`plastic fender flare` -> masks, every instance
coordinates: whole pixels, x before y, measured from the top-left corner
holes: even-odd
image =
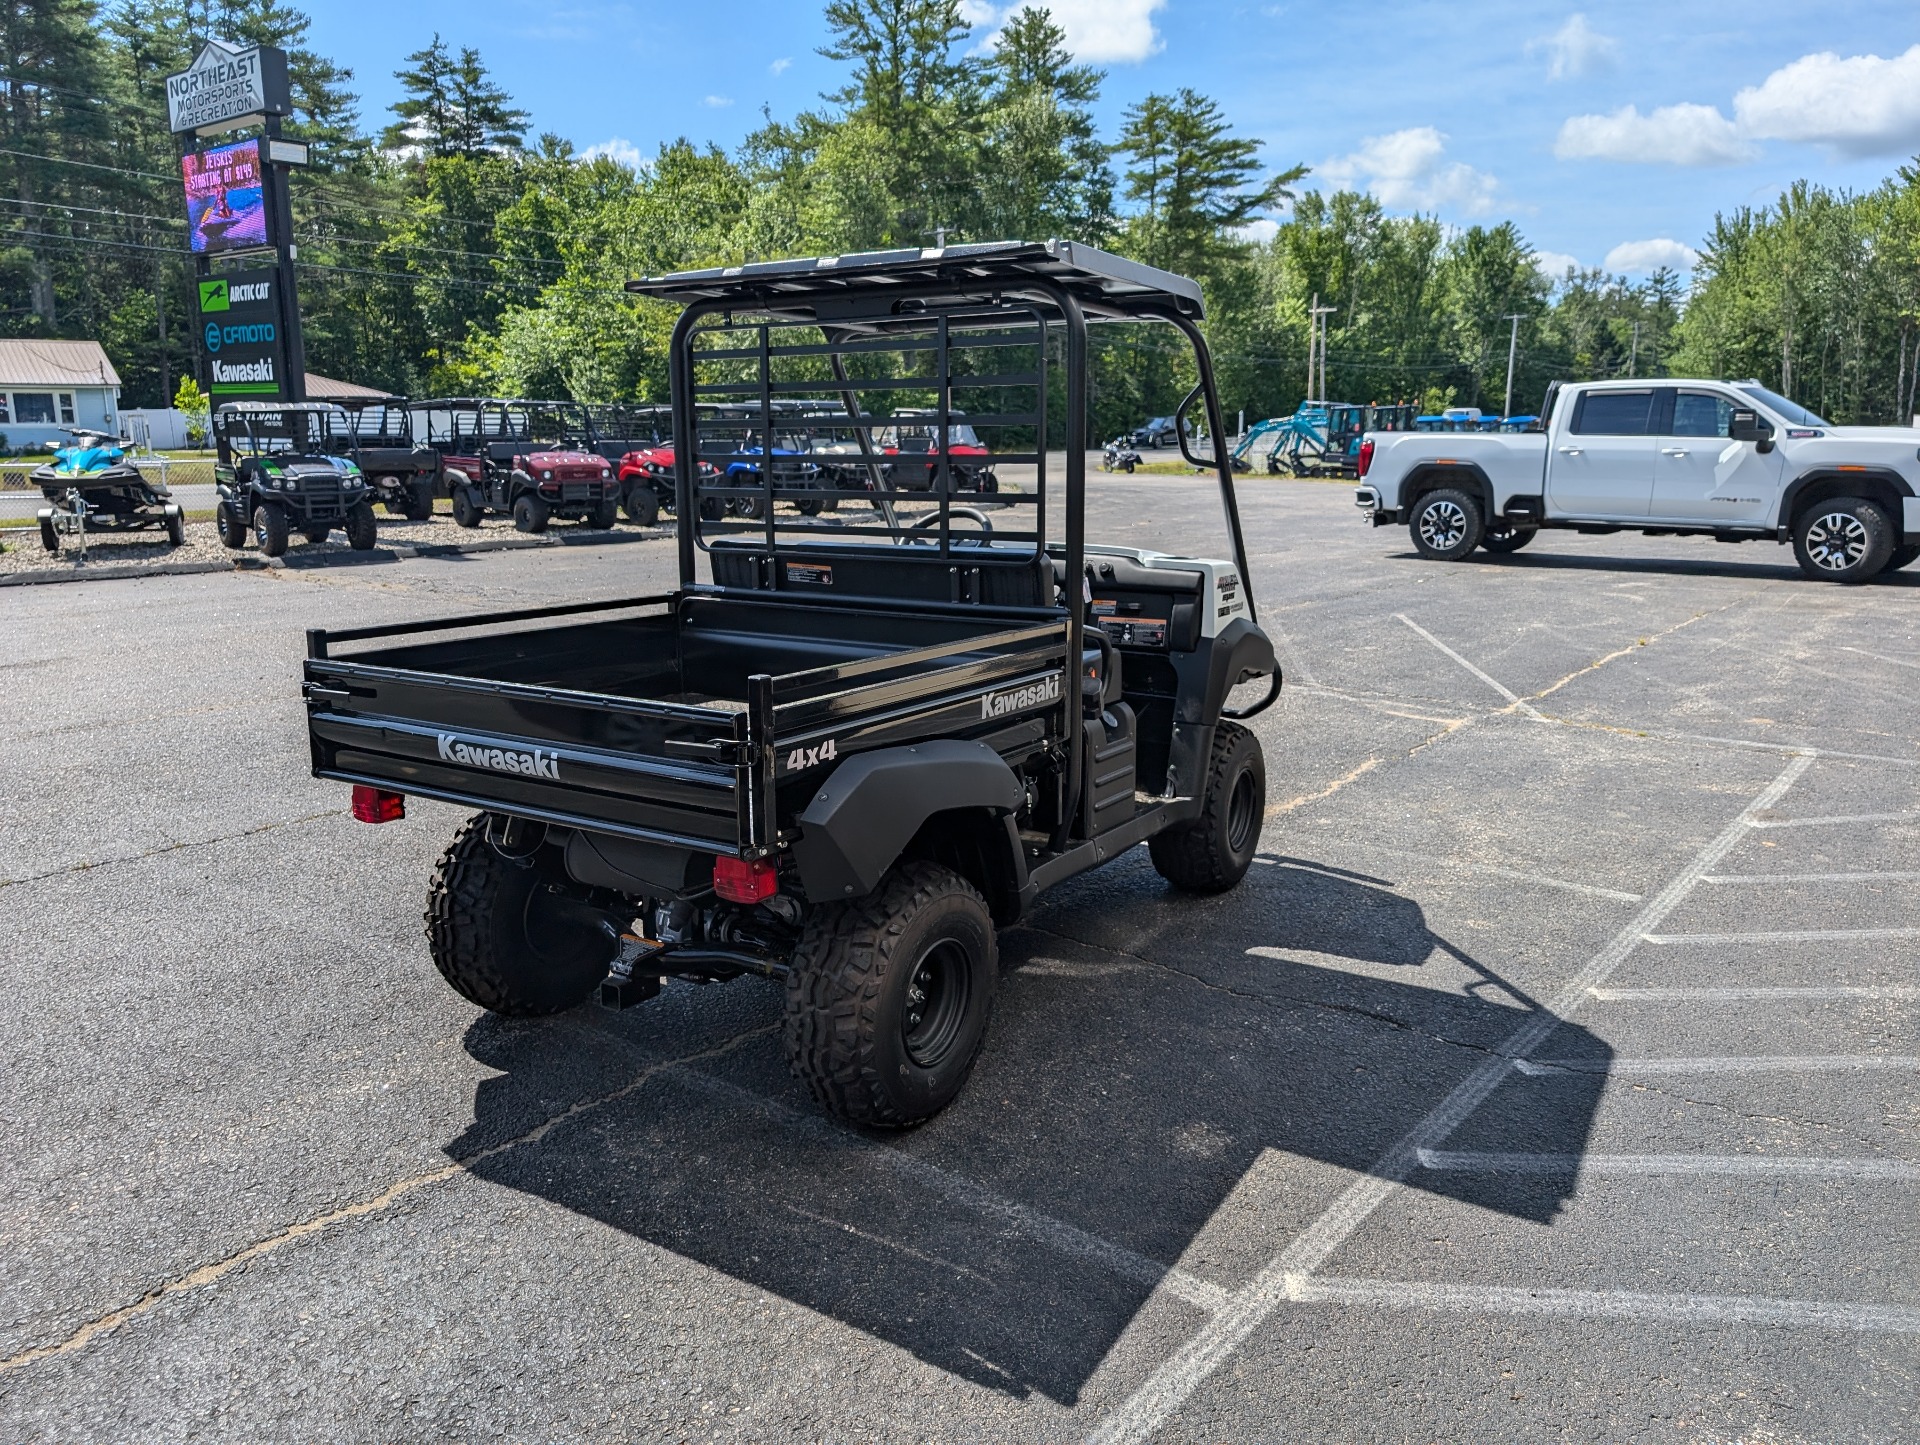
[[[1281,672],[1272,642],[1257,625],[1245,618],[1235,618],[1212,640],[1207,669],[1205,696],[1196,700],[1201,706],[1189,716],[1189,708],[1182,708],[1182,721],[1210,725],[1223,716],[1227,697],[1245,674],[1270,676],[1276,681],[1264,702],[1237,716],[1250,716],[1268,706],[1278,697]]]
[[[1795,525],[1798,499],[1808,487],[1830,482],[1862,485],[1869,497],[1882,486],[1891,491],[1897,500],[1916,496],[1913,486],[1895,470],[1876,467],[1844,472],[1828,467],[1816,467],[1790,481],[1782,493],[1775,524],[1784,534]],[[1897,514],[1892,520],[1897,531],[1900,527],[1902,519]]]
[[[1494,505],[1494,490],[1484,470],[1473,462],[1451,462],[1443,466],[1429,462],[1420,464],[1401,481],[1398,490],[1398,511],[1405,517],[1425,492],[1447,486],[1456,478],[1477,495],[1488,519],[1497,515]]]
[[[793,851],[805,892],[814,903],[870,893],[930,815],[955,809],[975,808],[1000,817],[1013,814],[1024,800],[1024,787],[1003,759],[983,742],[963,740],[942,740],[859,753],[838,765],[797,818],[802,831]]]

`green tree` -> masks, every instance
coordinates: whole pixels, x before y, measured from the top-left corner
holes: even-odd
[[[1102,242],[1113,229],[1113,180],[1106,147],[1099,141],[1091,109],[1098,98],[1103,73],[1075,63],[1065,47],[1065,34],[1045,8],[1027,7],[1003,25],[987,65],[990,87],[986,96],[978,196],[980,214],[976,223],[982,238],[1067,236],[1091,242]]]

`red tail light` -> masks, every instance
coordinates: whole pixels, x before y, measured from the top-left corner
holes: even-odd
[[[717,858],[714,871],[714,888],[719,897],[728,901],[743,904],[755,904],[778,893],[777,866],[771,858],[750,861],[722,856]]]
[[[405,819],[405,798],[403,794],[356,783],[352,789],[352,816],[361,823],[376,824]]]
[[[1357,464],[1357,476],[1363,478],[1368,474],[1375,451],[1375,442],[1370,438],[1366,438],[1362,442],[1358,455]]]

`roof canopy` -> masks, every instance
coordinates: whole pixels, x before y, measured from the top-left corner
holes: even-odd
[[[945,297],[990,307],[997,296],[1037,281],[1049,283],[1070,293],[1092,319],[1146,319],[1167,311],[1196,321],[1204,315],[1200,289],[1195,281],[1074,242],[1052,240],[1044,242],[1008,241],[756,263],[628,281],[628,291],[689,305],[706,301],[854,330],[882,330],[924,325],[928,308],[916,302],[938,298],[942,311],[950,306]]]

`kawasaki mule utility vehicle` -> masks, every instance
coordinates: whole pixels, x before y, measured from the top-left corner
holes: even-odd
[[[184,516],[165,483],[145,478],[114,439],[100,432],[69,430],[70,443],[55,449],[53,461],[34,468],[31,477],[51,505],[39,509],[37,518],[43,545],[48,552],[58,552],[62,534],[78,536],[84,551],[86,534],[164,528],[170,545],[178,546],[184,541]]]
[[[1224,434],[1194,282],[1075,244],[1009,242],[749,265],[630,283],[633,290],[684,306],[671,342],[680,585],[670,593],[309,635],[305,680],[314,775],[354,784],[354,815],[372,823],[402,816],[407,793],[476,808],[441,860],[426,910],[431,956],[452,986],[482,1007],[513,1016],[645,1000],[667,979],[711,981],[751,974],[781,981],[789,1062],[825,1108],[866,1125],[906,1126],[931,1117],[959,1091],[983,1042],[997,975],[996,928],[1019,918],[1043,890],[1146,842],[1155,868],[1178,888],[1209,894],[1237,885],[1255,854],[1264,810],[1265,764],[1246,719],[1279,696],[1275,650],[1256,624],[1230,471],[1217,463],[1230,561],[1089,545],[1085,535],[1089,323],[1161,323],[1187,339],[1200,381],[1183,406]],[[820,518],[778,508],[765,470],[757,516],[702,518],[696,456],[732,462],[701,434],[711,403],[747,401],[760,407],[759,436],[776,433],[776,400],[831,399],[862,446],[869,481],[840,495],[868,504]],[[874,437],[900,401],[933,407],[937,465],[950,466],[956,401],[977,431],[994,433],[997,466],[1027,469],[991,518],[950,494],[892,489]],[[1064,446],[1064,476],[1053,475],[1048,438]]]
[[[313,543],[323,542],[334,528],[343,529],[353,550],[369,550],[376,544],[377,532],[369,485],[352,459],[332,453],[333,439],[347,431],[351,423],[337,406],[320,403],[246,401],[225,403],[212,415],[216,447],[216,518],[224,545],[236,551],[244,546],[250,528],[261,550],[270,557],[284,554],[294,531]]]
[[[341,403],[348,430],[332,439],[332,450],[353,460],[369,483],[373,500],[384,506],[390,514],[415,521],[430,521],[441,484],[442,464],[439,452],[414,437],[412,414],[401,397]]]
[[[417,401],[411,406],[429,444],[442,456],[456,524],[477,528],[487,513],[510,515],[519,531],[542,533],[554,517],[576,520],[599,529],[616,526],[621,492],[611,463],[594,450],[594,433],[585,408],[574,402],[462,398]]]

